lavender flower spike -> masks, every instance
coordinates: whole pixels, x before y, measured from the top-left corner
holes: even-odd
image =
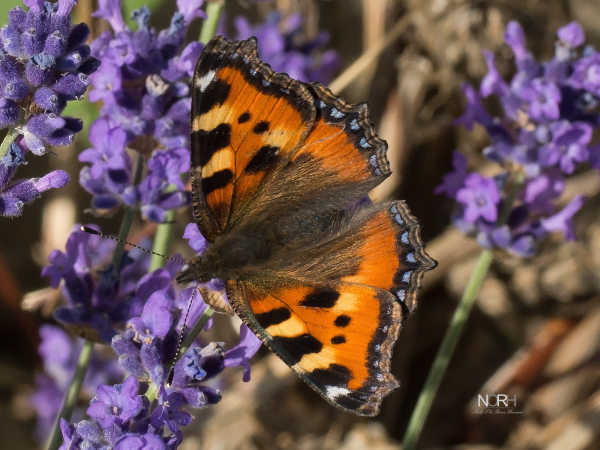
[[[33,0],[23,2],[30,9],[26,12],[20,7],[13,8],[9,13],[7,24],[0,29],[0,119],[0,128],[9,128],[5,143],[0,151],[0,214],[7,216],[21,215],[24,205],[32,201],[47,189],[64,187],[69,177],[63,172],[55,171],[41,178],[11,182],[17,166],[24,163],[29,152],[39,156],[45,154],[50,147],[69,145],[82,127],[81,120],[60,116],[68,102],[80,98],[89,85],[88,76],[98,68],[98,61],[91,57],[89,48],[85,43],[90,31],[85,24],[71,25],[70,14],[76,0],[60,0],[56,3]]]
[[[582,207],[585,198],[576,195],[564,209],[559,209],[557,202],[564,190],[566,178],[585,165],[600,168],[600,146],[593,141],[600,123],[597,99],[600,95],[600,54],[591,47],[582,48],[585,38],[582,28],[575,21],[558,29],[554,58],[549,61],[537,62],[527,49],[523,29],[516,21],[507,25],[505,40],[512,50],[516,61],[517,71],[508,83],[502,78],[495,66],[493,53],[487,51],[484,55],[488,64],[488,73],[481,82],[480,94],[484,96],[496,96],[503,110],[500,117],[494,117],[486,111],[475,90],[469,87],[463,88],[467,99],[467,109],[458,122],[470,129],[477,122],[487,130],[491,143],[482,153],[493,162],[501,164],[493,180],[476,173],[468,173],[466,158],[454,156],[454,170],[446,176],[435,192],[444,194],[458,202],[458,209],[454,216],[455,224],[469,234],[476,235],[479,243],[488,248],[502,248],[521,256],[532,256],[538,243],[551,232],[561,232],[566,239],[574,239],[573,217]]]
[[[92,196],[92,209],[100,213],[112,210],[122,205],[139,209],[145,219],[163,223],[167,212],[189,203],[190,197],[182,184],[182,175],[189,170],[189,119],[191,104],[189,81],[202,48],[199,42],[185,43],[187,29],[193,20],[203,16],[203,0],[181,0],[168,28],[158,31],[150,27],[150,13],[148,8],[141,8],[133,12],[132,18],[137,22],[137,29],[131,31],[122,18],[120,0],[101,0],[95,15],[108,21],[113,30],[103,34],[92,43],[92,54],[102,62],[100,69],[90,77],[92,88],[90,95],[91,101],[103,101],[99,120],[103,124],[91,127],[92,147],[80,157],[83,162],[91,163],[91,167],[84,168],[80,175],[80,183]],[[126,148],[136,151],[148,158],[148,170],[142,180],[135,180]],[[103,135],[108,132],[117,145],[107,145]]]

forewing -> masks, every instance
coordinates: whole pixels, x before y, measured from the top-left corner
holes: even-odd
[[[273,222],[285,215],[292,217],[299,213],[305,217],[312,216],[322,218],[346,209],[363,197],[391,173],[386,155],[387,144],[376,136],[365,104],[351,105],[334,96],[326,87],[318,84],[304,85],[313,95],[316,114],[314,124],[307,136],[295,150],[287,163],[277,167],[248,205],[246,211],[241,208],[237,219],[243,222],[257,219],[265,223]]]
[[[258,59],[255,38],[237,42],[231,42],[221,37],[215,37],[205,48],[197,64],[193,81],[191,153],[192,167],[192,185],[195,195],[194,217],[199,224],[204,235],[210,240],[226,230],[233,210],[241,208],[254,196],[266,174],[290,155],[292,150],[303,140],[313,125],[315,114],[313,97],[304,85],[284,74],[276,73]]]

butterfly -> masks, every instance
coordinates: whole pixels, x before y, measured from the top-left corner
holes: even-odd
[[[386,142],[376,136],[365,104],[349,105],[319,83],[305,83],[276,72],[258,58],[256,38],[234,42],[218,36],[207,44],[197,63],[192,85],[191,175],[193,219],[210,245],[202,255],[190,260],[177,277],[178,282],[205,282],[215,277],[225,281],[227,296],[236,315],[278,356],[330,404],[359,415],[372,416],[378,414],[383,397],[399,385],[390,371],[391,355],[401,324],[416,307],[416,292],[424,271],[434,268],[437,263],[424,251],[416,219],[402,200],[373,205],[366,197],[369,191],[390,175]]]

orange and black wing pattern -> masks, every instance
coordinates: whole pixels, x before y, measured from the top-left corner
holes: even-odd
[[[400,322],[400,307],[388,291],[369,286],[341,283],[325,285],[294,285],[267,292],[248,282],[228,281],[227,292],[236,312],[264,342],[267,346],[279,356],[311,387],[329,402],[336,406],[360,415],[372,416],[378,414],[381,399],[398,385],[390,371],[391,351],[399,330]],[[240,302],[247,302],[249,309],[236,307]]]
[[[305,259],[305,264],[291,264],[265,270],[266,278],[241,282],[231,281],[227,283],[229,297],[236,313],[245,320],[256,334],[313,388],[332,404],[361,415],[377,415],[382,398],[398,385],[390,371],[391,352],[401,324],[415,307],[415,294],[423,272],[434,267],[436,263],[423,250],[416,222],[403,202],[392,202],[372,207],[364,216],[350,222],[336,239],[306,250],[320,256]],[[273,279],[280,280],[279,287],[273,288]]]
[[[272,69],[258,58],[255,38],[234,43],[218,36],[207,44],[197,64],[192,89],[192,174],[193,216],[204,236],[213,244],[208,250],[219,272],[214,275],[225,279],[231,306],[241,319],[311,387],[333,405],[358,414],[370,416],[377,414],[383,397],[398,385],[390,371],[392,349],[402,323],[416,307],[416,293],[424,271],[432,269],[436,263],[424,251],[416,221],[402,201],[375,205],[365,200],[369,191],[390,174],[386,142],[376,136],[365,104],[347,104],[322,85],[302,83]],[[202,267],[205,259],[195,258],[189,267]],[[180,278],[188,281],[193,268]],[[204,277],[208,269],[198,272]]]
[[[232,42],[218,36],[206,46],[197,64],[193,81],[191,152],[192,166],[192,189],[194,193],[194,216],[200,224],[201,230],[209,240],[226,230],[233,208],[240,209],[255,193],[266,174],[291,153],[303,140],[313,125],[316,112],[311,94],[303,84],[283,74],[274,72],[258,59],[255,39]]]
[[[374,213],[359,227],[357,234],[360,236],[355,256],[359,262],[359,266],[354,274],[344,276],[340,279],[345,282],[365,284],[388,290],[394,295],[402,306],[405,316],[416,308],[416,295],[425,271],[433,269],[437,264],[424,250],[420,236],[420,230],[416,219],[410,212],[405,202],[401,201],[395,201],[379,205]]]
[[[193,84],[191,152],[192,166],[193,214],[205,236],[211,241],[218,235],[229,231],[251,213],[256,216],[276,207],[289,207],[290,203],[317,200],[324,191],[338,192],[354,199],[362,197],[391,173],[386,156],[387,143],[376,136],[369,121],[366,104],[350,105],[335,96],[323,85],[302,83],[282,73],[277,73],[259,59],[255,39],[233,42],[218,36],[208,44],[197,63]]]

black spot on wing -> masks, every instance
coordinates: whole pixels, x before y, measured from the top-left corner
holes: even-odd
[[[305,298],[300,302],[300,306],[310,307],[329,308],[333,307],[340,295],[337,291],[332,289],[325,288],[323,289],[317,289],[311,293],[305,296]]]
[[[265,132],[269,129],[269,122],[265,121],[260,121],[262,122],[258,122],[253,129],[254,133],[259,134],[261,134]]]
[[[298,363],[304,355],[314,353],[320,352],[322,348],[322,343],[313,336],[306,333],[302,335],[294,337],[273,337],[273,345],[277,348],[281,348],[285,353],[285,362],[291,365]]]
[[[346,342],[346,339],[344,335],[337,335],[332,338],[331,339],[331,343],[334,344],[341,344]]]
[[[193,131],[191,135],[192,151],[191,157],[192,161],[192,167],[203,166],[207,164],[215,153],[219,150],[230,145],[231,133],[231,126],[223,122],[214,129],[210,131],[201,130]]]
[[[209,177],[202,179],[202,187],[205,197],[212,192],[225,186],[230,183],[233,178],[233,173],[229,169],[225,169],[214,173],[214,174]]]
[[[195,93],[195,104],[196,108],[193,112],[193,116],[205,114],[218,104],[223,104],[226,100],[230,91],[230,85],[226,82],[220,79],[217,79],[210,83],[204,92],[201,92],[199,88],[196,88]]]
[[[268,146],[268,145],[260,148],[252,158],[244,170],[249,173],[257,173],[268,169],[276,163],[278,159],[279,148],[274,146]]]
[[[284,307],[280,307],[267,312],[258,314],[255,315],[256,319],[263,328],[267,328],[272,325],[276,325],[281,323],[289,319],[291,315],[290,311]]]
[[[244,123],[250,120],[251,116],[249,112],[247,111],[246,111],[238,117],[238,123]]]
[[[340,315],[335,319],[334,324],[338,327],[345,327],[350,323],[351,319],[349,316],[343,314],[341,315]]]
[[[351,377],[351,372],[346,366],[333,363],[326,369],[315,369],[308,375],[314,383],[320,386],[346,386]]]

